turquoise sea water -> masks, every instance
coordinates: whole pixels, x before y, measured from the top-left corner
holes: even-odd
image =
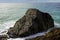
[[[0,3],[1,7],[0,8],[0,30],[3,29],[8,28],[13,26],[15,22],[19,19],[26,13],[27,9],[32,8],[36,8],[40,10],[41,11],[49,13],[53,18],[55,22],[55,26],[56,25],[60,26],[60,3],[36,3],[24,4],[20,3],[22,4],[18,3],[19,4],[10,3],[12,4],[8,3],[10,4],[4,3]]]
[[[43,12],[47,12],[48,13],[53,17],[55,25],[57,26],[55,27],[60,27],[60,3],[30,3],[26,4],[20,3],[17,4],[13,3],[0,3],[1,7],[0,5],[0,33],[5,30],[11,27],[13,27],[13,26],[17,20],[21,18],[26,12],[29,8],[36,8]],[[12,39],[11,38],[11,40],[12,40]],[[16,40],[17,40],[17,39],[16,38]]]
[[[0,30],[3,29],[8,28],[13,26],[15,22],[23,16],[29,8],[36,8],[40,10],[41,11],[49,13],[53,18],[55,22],[55,25],[58,25],[59,28],[60,24],[60,3],[31,3],[25,4],[27,3],[23,4],[25,3],[0,3],[1,7],[0,5]]]
[[[13,4],[15,3],[0,3],[1,7],[0,8],[0,30],[3,29],[8,28],[13,26],[15,22],[19,19],[26,13],[27,9],[32,8],[36,8],[40,10],[41,11],[49,13],[53,18],[55,22],[55,26],[56,25],[60,26],[60,3],[28,3],[30,4],[17,3]]]

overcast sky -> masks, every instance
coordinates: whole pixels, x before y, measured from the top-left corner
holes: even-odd
[[[33,3],[44,2],[60,2],[60,0],[0,0],[0,3],[7,3],[5,2],[10,3]]]

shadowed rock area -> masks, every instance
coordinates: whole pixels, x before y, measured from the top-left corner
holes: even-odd
[[[60,28],[56,28],[54,29],[53,29],[44,36],[42,36],[30,39],[25,39],[28,40],[60,40]]]
[[[15,27],[10,28],[7,33],[9,36],[9,37],[13,38],[20,37],[24,37],[35,34],[41,32],[46,31],[50,28],[54,27],[54,21],[51,16],[47,13],[42,12],[37,9],[28,9],[24,16],[20,19],[16,21],[16,22],[14,26]],[[19,14],[18,13],[18,15],[19,15]]]

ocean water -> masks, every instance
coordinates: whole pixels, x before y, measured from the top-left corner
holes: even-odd
[[[60,27],[60,3],[27,3],[29,4],[25,3],[0,3],[0,32],[2,34],[1,32],[6,31],[11,27],[13,27],[16,21],[22,17],[23,15],[24,17],[24,15],[29,8],[36,8],[40,10],[41,11],[46,12],[50,14],[54,20],[55,27]],[[11,38],[7,40],[25,40],[25,38],[18,38],[14,39]],[[41,33],[41,35],[44,35],[46,33]],[[31,35],[29,38],[32,37]],[[35,36],[34,35],[34,37],[35,37]]]

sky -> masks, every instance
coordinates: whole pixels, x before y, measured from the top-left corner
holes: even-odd
[[[36,3],[41,2],[60,2],[60,0],[0,0],[0,3],[35,3],[38,2]]]

